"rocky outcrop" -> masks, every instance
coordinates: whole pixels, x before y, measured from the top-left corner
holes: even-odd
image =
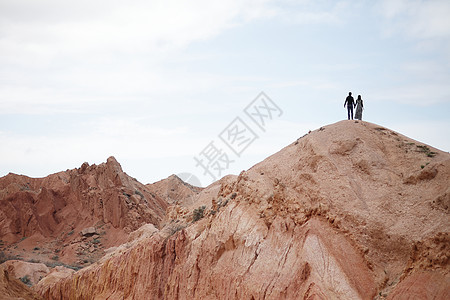
[[[38,284],[33,287],[34,290],[38,290],[38,291],[44,286],[48,289],[52,288],[52,287],[63,279],[71,277],[75,272],[74,270],[61,266],[57,266],[50,271],[48,275],[41,280]]]
[[[178,210],[172,209],[167,226],[150,234],[128,248],[123,248],[101,261],[49,285],[39,283],[35,289],[47,299],[91,299],[97,298],[123,299],[379,299],[420,298],[425,295],[437,299],[448,299],[449,291],[448,237],[450,225],[446,206],[450,179],[450,155],[417,142],[390,130],[367,122],[343,121],[312,132],[236,177],[231,177],[207,188],[196,196],[197,202]],[[196,210],[197,219],[192,217],[192,208],[201,206],[202,210]]]
[[[94,236],[92,235],[98,234],[96,228],[94,227],[89,227],[87,228],[86,228],[82,230],[81,230],[80,234],[85,237]]]
[[[150,191],[142,184],[126,174],[114,157],[109,157],[107,162],[97,166],[84,163],[80,168],[50,175],[44,178],[33,178],[12,174],[0,178],[0,236],[3,243],[3,251],[8,251],[10,256],[19,255],[26,259],[50,260],[73,263],[78,253],[80,263],[94,259],[86,255],[98,251],[102,252],[103,248],[119,245],[127,240],[127,234],[145,224],[150,223],[158,227],[165,214],[168,203]],[[96,239],[87,239],[97,233]]]
[[[33,263],[15,260],[9,260],[0,265],[3,268],[8,271],[9,275],[15,278],[20,279],[25,283],[31,286],[38,282],[50,272],[49,268],[45,264],[39,263]]]
[[[8,270],[7,270],[2,266],[0,266],[0,298],[4,300],[14,300],[18,299],[31,300],[38,300],[43,299],[23,283],[19,280],[9,274]]]
[[[190,227],[171,236],[160,234],[145,240],[121,254],[113,257],[102,263],[77,272],[73,277],[61,280],[58,284],[51,287],[39,284],[37,288],[44,297],[50,299],[59,299],[61,294],[68,299],[82,299],[91,298],[93,294],[101,298],[156,299],[160,298],[171,299],[185,298],[204,299],[278,299],[283,298],[294,299],[304,295],[323,295],[331,298],[342,297],[349,299],[371,299],[377,290],[371,273],[361,255],[354,249],[346,238],[341,237],[319,219],[313,219],[298,228],[280,218],[269,228],[256,216],[251,213],[250,207],[234,203],[225,208],[216,220],[203,220]],[[224,227],[225,222],[232,222],[230,226]]]

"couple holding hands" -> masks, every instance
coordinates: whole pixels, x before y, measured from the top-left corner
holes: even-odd
[[[355,104],[355,101],[353,97],[351,92],[349,92],[349,94],[346,99],[344,103],[344,108],[347,104],[348,116],[348,120],[352,119],[353,121],[353,108],[356,107],[355,115],[355,119],[362,120],[363,102],[361,95],[358,95],[358,97]]]

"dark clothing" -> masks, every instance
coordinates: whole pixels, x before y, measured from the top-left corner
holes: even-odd
[[[349,119],[353,120],[353,106],[347,106],[348,112],[348,120],[351,120]]]
[[[346,99],[344,103],[344,108],[347,104],[348,114],[348,120],[350,120],[350,117],[353,121],[353,109],[355,105],[354,99],[350,94]]]

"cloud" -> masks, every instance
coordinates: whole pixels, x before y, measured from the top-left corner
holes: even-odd
[[[272,15],[272,9],[266,0],[222,1],[197,0],[188,2],[179,0],[159,1],[64,1],[47,0],[41,1],[4,0],[0,2],[0,94],[2,98],[0,109],[1,113],[43,113],[80,110],[90,103],[107,103],[113,101],[128,101],[134,98],[170,92],[182,93],[196,85],[200,88],[209,84],[213,88],[216,84],[204,73],[196,77],[174,68],[168,68],[165,64],[191,43],[215,37],[224,31],[247,22]]]
[[[420,0],[385,0],[375,6],[382,18],[383,22],[382,32],[385,37],[395,39],[394,44],[400,44],[407,40],[406,48],[401,50],[404,55],[396,59],[397,67],[393,71],[393,82],[397,82],[395,87],[388,88],[383,90],[383,95],[375,91],[374,96],[381,100],[391,99],[397,102],[422,106],[448,102],[450,95],[450,90],[448,83],[450,76],[448,69],[450,65],[450,12],[450,2],[445,0],[424,1]],[[415,54],[412,59],[407,54],[412,50]]]
[[[277,5],[274,11],[277,17],[285,21],[292,23],[304,25],[325,24],[337,24],[345,21],[343,17],[348,5],[348,1],[319,1],[303,0],[297,1],[285,0],[283,1],[277,1]]]
[[[0,5],[0,113],[46,114],[95,111],[113,103],[128,103],[132,101],[143,101],[152,102],[162,99],[167,102],[169,97],[175,98],[193,92],[201,92],[227,89],[236,91],[248,89],[240,79],[183,69],[183,60],[189,60],[188,55],[180,56],[184,49],[193,43],[213,38],[228,30],[256,20],[271,18],[304,24],[338,22],[345,1],[329,6],[311,1],[234,0],[227,1],[213,0],[197,0],[191,1],[171,0],[137,1],[129,2],[100,0],[96,1],[67,1],[45,0],[41,1],[3,0]]]
[[[150,51],[161,50],[166,51],[170,48],[184,46],[193,41],[211,37],[230,27],[267,14],[266,1],[213,1],[199,0],[186,2],[177,0],[167,1],[135,1],[131,2],[113,1],[70,1],[62,3],[58,1],[44,1],[34,2],[15,0],[1,2],[2,34],[8,41],[19,43],[27,47],[29,51],[38,51],[40,47],[46,48],[48,53],[60,51],[70,54],[78,54],[107,51],[131,53],[146,53]],[[47,46],[56,46],[48,50]]]
[[[450,39],[450,18],[447,17],[450,15],[450,2],[445,0],[435,0],[431,1],[415,0],[385,0],[381,2],[380,9],[382,16],[386,18],[387,23],[386,29],[388,34],[405,34],[410,37],[424,39],[442,38],[446,39]]]

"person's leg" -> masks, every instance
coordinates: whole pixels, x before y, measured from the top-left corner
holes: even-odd
[[[351,106],[351,118],[353,121],[353,106]]]
[[[348,120],[350,120],[350,108],[349,107],[347,108],[348,112]]]

